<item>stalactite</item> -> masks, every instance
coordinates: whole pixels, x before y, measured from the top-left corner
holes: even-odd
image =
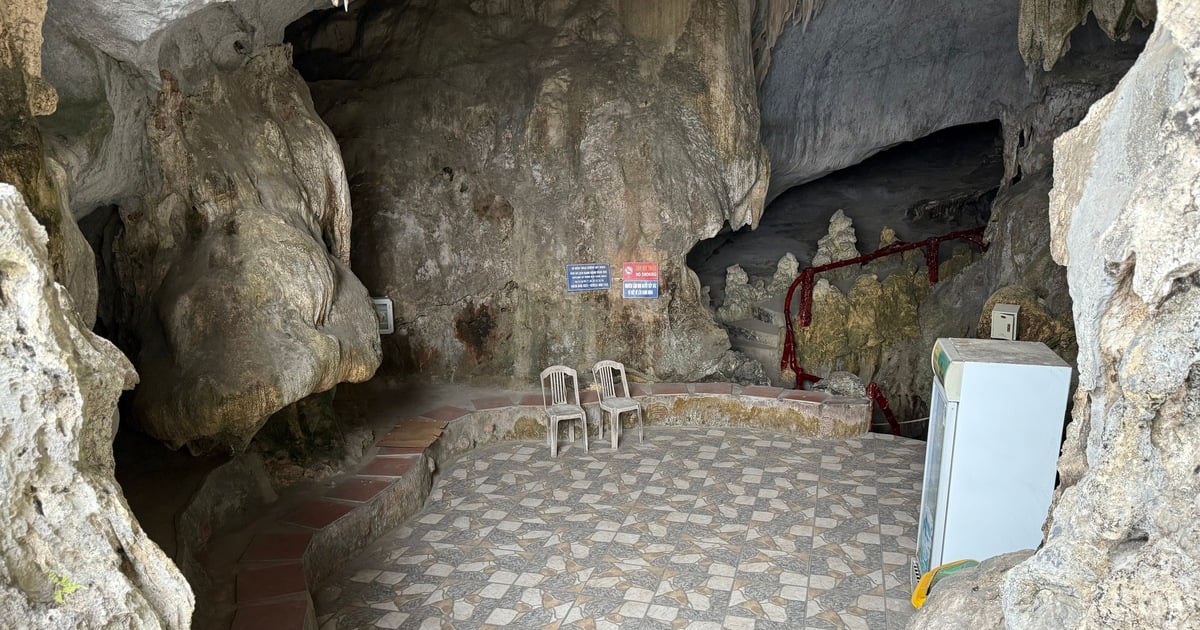
[[[761,84],[769,68],[772,48],[789,22],[804,30],[824,5],[825,0],[759,0],[756,5],[752,34],[752,48],[757,81]]]
[[[1123,39],[1136,20],[1145,26],[1155,21],[1157,12],[1155,0],[1021,0],[1019,21],[1019,40],[1020,52],[1030,68],[1040,64],[1043,70],[1049,71],[1070,49],[1070,33],[1079,25],[1086,21],[1089,13],[1093,14],[1103,31],[1115,40]]]

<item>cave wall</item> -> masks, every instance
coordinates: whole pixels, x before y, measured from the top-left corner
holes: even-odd
[[[1018,0],[980,3],[973,0],[939,0],[935,2],[872,0],[864,2],[830,2],[802,12],[803,20],[787,26],[774,44],[760,95],[763,141],[770,156],[772,171],[768,200],[791,187],[857,163],[879,151],[951,126],[1002,118],[1005,113],[1031,101],[1017,44]]]
[[[0,618],[14,627],[43,628],[86,627],[188,628],[194,602],[192,592],[177,568],[148,537],[131,514],[114,476],[112,441],[116,428],[116,401],[122,390],[133,386],[138,378],[129,362],[112,344],[90,332],[75,310],[66,288],[54,280],[46,233],[14,187],[0,182],[0,357],[0,452],[0,507],[6,519],[0,531]]]
[[[1113,92],[1094,105],[1084,122],[1055,142],[1054,187],[1049,200],[1054,259],[1067,267],[1079,346],[1079,386],[1059,466],[1060,479],[1041,548],[1007,572],[990,570],[995,560],[961,580],[986,580],[999,586],[993,597],[932,597],[911,626],[941,628],[951,619],[981,627],[979,619],[1002,615],[1004,626],[1024,628],[1103,627],[1191,628],[1200,622],[1197,578],[1200,574],[1196,460],[1200,446],[1197,362],[1200,357],[1200,313],[1196,281],[1200,260],[1196,206],[1200,197],[1200,78],[1200,6],[1184,0],[1159,1],[1155,28],[1143,54]]]
[[[798,331],[798,357],[804,369],[822,376],[834,370],[850,370],[866,381],[879,382],[897,415],[906,420],[926,416],[932,376],[927,367],[929,349],[936,338],[987,336],[992,303],[1018,303],[1022,308],[1020,339],[1044,342],[1070,363],[1076,354],[1066,270],[1052,260],[1048,214],[1053,139],[1077,124],[1095,101],[1108,92],[1135,60],[1146,35],[1137,28],[1128,28],[1129,42],[1114,42],[1093,19],[1069,34],[1070,49],[1051,72],[1035,71],[1026,80],[1015,42],[997,43],[994,53],[1005,59],[1016,56],[1017,70],[1000,74],[1010,93],[983,108],[1002,121],[1005,173],[992,203],[985,239],[990,249],[981,255],[965,243],[957,260],[943,256],[939,283],[931,286],[923,280],[924,266],[918,254],[910,254],[906,264],[893,257],[855,268],[821,274],[837,285],[824,285],[814,298],[813,327]],[[904,54],[908,40],[887,42],[899,48],[876,51],[881,60],[905,59],[899,73],[946,64],[947,43],[933,38],[911,56]],[[822,8],[806,31],[801,24],[784,29],[779,46],[802,41],[815,56],[840,55],[842,40],[822,40],[817,33],[829,6]],[[799,73],[801,82],[814,71],[805,66],[783,66],[783,57],[774,56],[763,91],[764,108],[777,107],[780,91],[770,92],[771,81],[792,86],[788,73]],[[848,127],[839,134],[801,129],[799,134],[817,134],[821,142],[848,144],[878,140],[880,131],[869,124]],[[995,18],[952,9],[947,15],[961,22],[942,21],[943,31],[982,31]],[[860,68],[834,64],[820,73],[821,80],[837,87],[860,81]],[[880,106],[875,95],[861,98],[833,114],[816,113],[818,120],[828,116],[865,117]],[[934,93],[954,91],[956,76],[949,72]],[[891,110],[879,113],[907,126],[909,113]],[[773,177],[789,178],[780,165],[773,163]],[[954,115],[953,107],[971,107],[966,102],[950,105],[940,115]],[[1002,32],[1016,38],[1015,24],[1009,23]],[[871,41],[872,32],[845,35]],[[1015,5],[1006,14],[1011,22],[1019,11]],[[768,148],[783,141],[764,136]],[[814,116],[811,106],[801,115]],[[848,131],[865,129],[860,137]]]
[[[61,91],[59,112],[43,121],[50,151],[60,162],[75,214],[90,228],[102,279],[99,327],[127,353],[144,377],[133,395],[131,421],[172,447],[186,445],[194,451],[237,451],[244,447],[273,413],[316,392],[327,391],[339,382],[367,380],[379,364],[380,351],[372,305],[364,287],[349,270],[350,208],[344,169],[335,139],[314,112],[307,86],[291,66],[290,49],[279,45],[285,24],[322,3],[279,4],[253,1],[204,5],[166,2],[149,14],[130,4],[56,0],[50,3],[44,51],[46,74]]]
[[[373,294],[395,299],[397,334],[384,339],[386,363],[399,372],[458,379],[527,381],[552,362],[584,367],[601,358],[617,359],[660,380],[696,380],[714,372],[728,353],[728,338],[713,322],[684,258],[693,244],[722,227],[754,224],[760,215],[768,165],[760,144],[749,45],[750,7],[745,2],[632,2],[561,1],[533,3],[459,2],[366,3],[318,17],[292,34],[300,69],[311,82],[316,106],[341,143],[355,206],[353,266]],[[620,298],[620,265],[628,260],[660,263],[661,297],[652,301]],[[584,262],[609,263],[616,277],[611,291],[567,294],[564,265]]]
[[[86,243],[66,208],[56,164],[47,159],[35,117],[53,112],[57,95],[41,75],[40,51],[45,2],[19,0],[0,8],[0,361],[0,508],[6,519],[0,534],[0,618],[10,625],[35,628],[88,627],[188,627],[193,603],[191,591],[176,567],[146,536],[129,510],[114,477],[112,441],[116,426],[116,398],[138,380],[128,360],[112,345],[88,331],[94,314],[96,278]]]
[[[1093,17],[1106,34],[1113,39],[1124,39],[1135,24],[1148,25],[1156,19],[1156,0],[1021,0],[1018,26],[1019,45],[1022,56],[1031,67],[1040,65],[1043,70],[1050,70],[1071,50],[1071,35],[1078,25]]]

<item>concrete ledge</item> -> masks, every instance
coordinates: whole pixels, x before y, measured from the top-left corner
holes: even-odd
[[[498,440],[545,439],[545,425],[540,392],[483,398],[473,401],[474,409],[445,406],[422,413],[420,418],[399,420],[392,431],[380,439],[356,472],[346,476],[320,498],[301,503],[251,540],[238,562],[236,628],[316,628],[316,619],[311,593],[318,584],[374,540],[422,509],[440,464],[484,444]],[[634,397],[641,402],[646,426],[762,427],[816,438],[837,439],[863,435],[869,431],[872,404],[866,399],[835,397],[822,393],[720,383],[657,383],[632,386]],[[597,433],[602,414],[593,391],[581,392],[591,434]],[[623,433],[636,425],[635,414],[623,414]],[[271,587],[257,584],[270,576],[286,576]]]

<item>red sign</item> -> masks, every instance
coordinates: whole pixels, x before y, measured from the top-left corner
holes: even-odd
[[[659,266],[657,262],[625,262],[622,267],[622,279],[625,281],[653,280],[655,281],[659,280]]]

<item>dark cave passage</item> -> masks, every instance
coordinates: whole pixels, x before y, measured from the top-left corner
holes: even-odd
[[[860,253],[876,250],[883,227],[893,228],[901,240],[913,241],[986,223],[992,200],[1003,176],[1003,143],[999,121],[952,127],[876,154],[863,162],[814,181],[791,188],[767,205],[757,229],[725,230],[713,238],[698,243],[688,256],[688,264],[698,275],[703,286],[710,287],[714,308],[723,300],[726,268],[737,263],[753,280],[769,281],[780,258],[790,251],[804,268],[817,251],[817,241],[827,233],[830,217],[840,208],[854,223]]]

